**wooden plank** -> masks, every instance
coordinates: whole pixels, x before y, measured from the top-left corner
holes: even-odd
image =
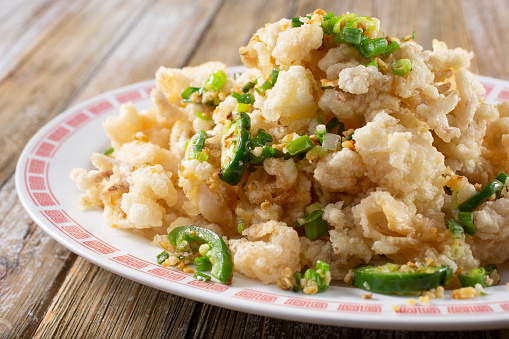
[[[66,108],[75,93],[118,42],[136,21],[138,15],[144,12],[149,2],[127,1],[120,0],[108,1],[95,0],[86,2],[86,7],[65,17],[54,33],[38,46],[14,72],[0,84],[0,108],[0,141],[2,148],[0,155],[0,186],[7,174],[13,171],[19,152],[28,140],[43,124]]]
[[[2,242],[0,249],[0,319],[8,322],[12,327],[10,332],[4,332],[3,334],[15,337],[31,333],[35,330],[59,284],[63,279],[68,266],[72,264],[75,256],[62,246],[58,244],[33,223],[17,199],[14,187],[14,181],[11,177],[0,191],[0,214],[2,218],[0,224],[0,238]],[[2,328],[0,328],[0,335],[2,334]]]
[[[162,333],[171,338],[185,337],[197,303],[188,299],[177,297],[137,283],[111,273],[92,264],[80,257],[70,271],[60,289],[60,293],[55,297],[37,331],[34,337],[55,338],[69,338],[80,337],[107,338],[120,337],[131,338],[154,337]]]
[[[221,4],[221,0],[208,1],[204,0],[194,1],[193,5],[179,0],[169,0],[155,3],[139,21],[132,27],[132,32],[123,39],[107,57],[105,61],[95,73],[93,78],[83,91],[74,101],[78,102],[90,97],[121,86],[144,80],[155,79],[155,73],[160,66],[173,67],[183,67],[189,58],[202,34],[206,29]]]
[[[3,1],[0,10],[0,47],[0,81],[2,80],[18,67],[35,48],[52,34],[54,34],[57,29],[65,18],[77,11],[85,5],[84,1],[71,3],[67,0],[42,0],[36,1],[26,0],[24,1]]]
[[[207,61],[214,60],[222,61],[229,66],[241,65],[241,62],[238,50],[241,46],[246,45],[251,37],[258,28],[262,27],[267,23],[275,22],[284,17],[290,17],[292,14],[292,2],[282,0],[266,1],[268,2],[244,0],[240,1],[231,0],[225,1],[217,13],[215,19],[208,28],[199,43],[187,65],[197,65]]]

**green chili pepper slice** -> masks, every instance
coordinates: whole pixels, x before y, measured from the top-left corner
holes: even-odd
[[[492,284],[488,284],[491,275],[493,271],[497,270],[497,266],[493,264],[489,264],[484,267],[476,268],[472,269],[467,272],[463,274],[459,274],[458,277],[462,287],[475,287],[477,283],[484,287],[488,287],[494,285],[499,281],[492,281]]]
[[[190,225],[186,226],[181,226],[174,229],[168,234],[168,239],[170,244],[177,247],[177,250],[182,250],[186,249],[191,241],[204,242],[208,244],[208,251],[200,251],[203,257],[208,258],[212,265],[211,275],[223,283],[227,284],[231,284],[231,280],[233,275],[233,265],[232,258],[227,245],[222,238],[215,233],[207,229],[202,228],[195,226]]]
[[[207,282],[211,280],[211,277],[207,275],[200,272],[194,272],[196,273],[192,276],[196,279],[200,281]]]
[[[250,118],[245,112],[239,112],[234,117],[229,127],[223,135],[222,140],[221,166],[220,179],[233,186],[237,185],[241,180],[249,162],[250,131]]]
[[[390,263],[381,266],[365,265],[359,266],[353,270],[353,286],[372,292],[390,294],[407,294],[415,292],[428,290],[447,285],[452,275],[452,271],[448,266],[430,267],[421,267],[403,271],[401,270],[402,266]]]

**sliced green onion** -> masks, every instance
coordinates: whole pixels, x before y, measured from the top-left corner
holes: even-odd
[[[209,91],[213,92],[217,92],[223,87],[226,82],[227,78],[227,75],[221,70],[217,70],[212,74],[211,74],[205,83],[205,84],[204,88]]]
[[[305,215],[307,216],[313,213],[314,211],[321,210],[320,206],[314,203],[314,204],[309,205],[305,207]]]
[[[243,219],[237,216],[237,230],[239,234],[242,234],[243,230],[244,232],[245,227],[245,223]]]
[[[161,264],[166,261],[169,257],[169,253],[166,251],[164,251],[157,255],[156,259],[158,264]]]
[[[262,158],[266,159],[270,158],[275,157],[279,154],[280,151],[278,149],[268,146],[263,146],[262,153]]]
[[[379,67],[378,64],[376,60],[373,60],[367,64],[366,63],[366,67],[371,66],[373,66],[377,68],[378,71]]]
[[[449,230],[453,233],[453,237],[454,239],[458,239],[461,238],[464,233],[463,227],[455,220],[454,219],[444,218],[445,224]]]
[[[292,141],[285,147],[288,152],[293,156],[298,155],[296,154],[301,154],[308,151],[314,147],[313,143],[310,139],[308,135],[303,135]]]
[[[294,292],[299,292],[300,288],[301,288],[300,283],[302,278],[303,278],[302,274],[298,271],[294,273],[294,277],[296,282],[296,284],[289,288]]]
[[[301,21],[300,20],[301,17],[295,17],[291,19],[292,23],[292,28],[294,28],[299,27],[303,25],[303,22]],[[309,19],[311,19],[311,17],[309,16],[305,16]]]
[[[471,212],[475,210],[479,206],[491,196],[501,190],[502,190],[505,184],[500,181],[496,179],[490,183],[475,194],[459,205],[459,210],[463,212]]]
[[[405,42],[411,40],[415,39],[416,35],[416,33],[414,30],[412,34],[410,37],[406,36],[401,39],[401,41]]]
[[[375,56],[381,54],[385,52],[387,47],[387,40],[383,37],[379,38],[373,39],[374,50],[371,56]]]
[[[202,130],[198,132],[191,138],[191,145],[193,146],[193,150],[198,152],[203,150],[203,149],[205,146],[205,141],[207,137],[206,131]]]
[[[340,16],[334,26],[333,32],[337,34],[341,32],[342,30],[342,24],[347,22],[351,20],[353,20],[357,18],[357,15],[354,13],[349,13],[344,15]]]
[[[346,37],[344,32],[340,32],[336,34],[335,34],[333,38],[334,43],[338,44],[347,42],[346,41]]]
[[[255,149],[253,148],[258,147],[264,146],[267,143],[273,141],[273,137],[263,129],[259,129],[257,133],[251,140],[251,149]]]
[[[252,107],[248,104],[242,103],[239,102],[237,105],[237,112],[248,112],[251,108]]]
[[[456,245],[451,245],[450,248],[450,252],[449,256],[451,259],[458,260],[462,258],[464,254],[464,249],[462,246]]]
[[[254,156],[252,152],[250,162],[251,163],[256,166],[262,165],[264,160],[270,158],[276,157],[278,156],[280,152],[278,149],[268,146],[264,145],[263,147],[262,145],[262,152],[260,156]],[[259,147],[261,146],[256,146]]]
[[[276,69],[272,69],[274,70],[272,71],[270,76],[270,80],[273,86],[274,86],[277,81],[278,77],[280,71]]]
[[[109,148],[104,151],[104,155],[109,155],[113,153],[114,152],[114,148],[112,147]]]
[[[355,19],[346,21],[345,28],[345,29],[348,28],[356,28],[357,26],[358,18]]]
[[[203,113],[201,112],[196,112],[196,117],[202,120],[210,120],[213,118],[207,115],[203,115]]]
[[[196,270],[199,271],[208,271],[212,269],[212,264],[209,259],[208,257],[202,256],[203,257],[198,257],[194,259],[194,263],[195,262],[197,266]]]
[[[323,138],[327,132],[327,129],[325,125],[321,124],[320,124],[318,125],[317,125],[314,132],[321,144],[322,142],[323,144]]]
[[[334,13],[332,12],[328,12],[324,17],[323,19],[326,20],[328,20],[334,17]]]
[[[465,232],[466,233],[472,236],[474,236],[475,235],[477,230],[474,225],[473,214],[473,212],[459,212],[458,215],[458,221],[459,223],[463,228]]]
[[[236,98],[239,103],[249,104],[253,104],[254,102],[254,97],[249,93],[242,94],[242,95],[236,92],[233,92],[232,95],[235,99]]]
[[[267,91],[267,90],[272,88],[273,86],[273,84],[271,82],[267,80],[268,81],[266,81],[262,84],[260,88],[265,91]]]
[[[345,41],[346,43],[350,43],[354,45],[359,45],[361,42],[362,29],[359,29],[351,27],[347,27],[344,29]]]
[[[377,23],[372,19],[366,16],[363,16],[358,18],[358,23],[364,26],[365,30],[369,32],[369,31],[378,30]]]
[[[394,41],[387,46],[387,47],[384,53],[384,57],[388,57],[391,54],[398,49],[400,49],[400,46],[398,42]]]
[[[199,91],[200,91],[200,88],[194,87],[187,87],[181,94],[184,103],[192,102],[193,101],[189,99],[192,93]]]
[[[357,50],[362,57],[368,58],[372,56],[375,50],[375,46],[373,40],[368,37],[369,36],[363,35],[362,35],[360,44],[355,46]]]
[[[330,133],[326,133],[323,138],[322,147],[332,151],[336,151],[341,143],[341,136],[334,134]]]
[[[257,80],[253,81],[255,82],[249,82],[244,85],[242,89],[242,92],[246,93],[247,92],[251,89],[254,88],[257,82]]]
[[[208,154],[202,151],[191,151],[189,155],[189,159],[196,159],[202,161],[207,161],[209,158]]]
[[[303,279],[311,280],[317,283],[317,286],[324,286],[323,280],[319,274],[315,271],[311,269],[307,269],[303,277]]]
[[[395,62],[391,64],[391,69],[392,71],[395,75],[404,76],[412,69],[412,65],[410,60],[408,59],[400,59]]]
[[[203,273],[197,271],[197,272],[194,273],[193,277],[197,280],[205,282],[209,282],[211,279],[211,277],[210,276]]]
[[[333,16],[332,12],[329,12],[324,18],[322,22],[321,27],[323,28],[324,34],[333,34],[334,32],[334,27],[338,19],[338,18]],[[332,17],[328,17],[326,16],[330,14],[332,14]]]
[[[319,156],[321,158],[325,156],[327,154],[328,150],[326,148],[319,146],[314,146],[311,150],[311,154],[313,154],[315,156]]]
[[[233,75],[233,79],[236,80],[242,75],[242,72],[234,72]]]
[[[305,230],[305,234],[308,239],[313,240],[317,239],[328,232],[328,225],[326,221],[322,219],[323,212],[321,209],[317,209],[304,218],[299,218],[296,223],[296,226],[299,227],[304,226]]]

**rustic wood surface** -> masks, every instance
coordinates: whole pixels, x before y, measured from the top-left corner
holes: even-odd
[[[476,53],[471,69],[478,74],[509,80],[509,19],[509,0],[426,0],[319,1],[303,0],[196,0],[192,1],[176,0],[17,0],[0,0],[0,184],[0,337],[85,338],[191,337],[238,338],[364,337],[369,338],[509,338],[509,330],[446,332],[381,331],[306,324],[247,314],[204,304],[162,292],[115,275],[75,255],[45,234],[27,215],[17,197],[14,185],[14,174],[16,162],[25,144],[38,129],[68,107],[110,89],[151,78],[160,65],[175,67],[198,64],[208,60],[220,60],[230,65],[239,65],[238,48],[245,44],[258,27],[281,18],[303,15],[319,7],[339,13],[350,11],[380,18],[385,32],[395,36],[403,36],[416,30],[418,43],[429,49],[433,38],[443,40],[451,47],[463,47]]]

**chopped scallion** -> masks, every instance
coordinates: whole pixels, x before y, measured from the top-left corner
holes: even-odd
[[[257,81],[256,80],[253,82],[249,82],[244,85],[242,89],[242,92],[246,93],[256,85]]]
[[[243,230],[244,232],[245,227],[245,223],[243,219],[237,216],[237,230],[239,234],[242,234]]]
[[[263,129],[259,129],[257,133],[251,140],[251,149],[255,149],[253,148],[258,147],[264,146],[267,143],[273,141],[273,137]]]
[[[459,223],[462,227],[465,233],[470,235],[473,236],[475,235],[477,230],[474,225],[473,214],[473,212],[459,212],[458,215],[458,221]]]
[[[211,74],[205,83],[204,88],[209,91],[214,92],[218,92],[224,85],[226,83],[227,77],[226,73],[219,69],[220,70],[216,70],[213,74]]]
[[[400,59],[395,62],[391,64],[391,69],[392,71],[395,75],[404,76],[412,69],[412,65],[410,60],[408,59]]]
[[[169,257],[169,253],[167,251],[163,251],[156,257],[158,265],[159,264],[161,264],[166,261]]]
[[[248,112],[251,108],[252,107],[248,104],[243,103],[239,102],[238,101],[237,108],[237,112]]]
[[[285,147],[288,152],[293,156],[304,153],[308,151],[314,147],[313,143],[310,139],[308,135],[303,135],[292,141]]]
[[[196,159],[202,161],[207,161],[209,158],[208,154],[202,151],[197,152],[195,151],[191,151],[189,155],[189,159]]]
[[[112,147],[109,148],[104,151],[104,155],[109,155],[113,153],[114,152],[114,148]]]
[[[325,147],[317,146],[315,146],[311,149],[311,153],[316,156],[323,157],[327,154],[327,149],[323,148]]]
[[[270,76],[270,80],[273,86],[274,86],[277,81],[278,77],[280,71],[276,69],[272,69],[274,70],[272,71]]]
[[[351,27],[345,27],[344,32],[343,30],[345,37],[345,41],[346,43],[350,43],[354,45],[359,45],[361,42],[362,29],[359,29]]]
[[[378,64],[376,60],[373,60],[367,64],[366,63],[366,67],[371,66],[373,66],[377,68],[378,70],[379,68]]]
[[[398,42],[394,41],[392,41],[387,47],[384,53],[384,57],[388,57],[391,54],[398,49],[400,49],[400,46]]]
[[[196,117],[202,120],[210,120],[213,118],[207,115],[205,115],[201,112],[196,112]]]
[[[492,195],[503,189],[505,183],[503,183],[497,179],[495,179],[490,183],[465,201],[459,205],[459,210],[462,212],[472,212]],[[503,179],[505,175],[501,176],[503,173],[498,176]]]
[[[193,101],[189,99],[192,93],[199,91],[200,91],[200,88],[194,87],[187,87],[181,94],[184,103],[192,102]]]

